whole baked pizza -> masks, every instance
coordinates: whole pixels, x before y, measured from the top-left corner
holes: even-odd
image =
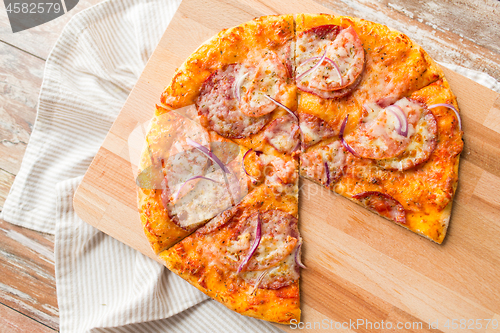
[[[422,48],[403,34],[382,25],[356,18],[319,14],[299,14],[261,17],[219,33],[199,47],[177,70],[170,84],[163,93],[150,127],[141,159],[138,192],[139,211],[146,235],[155,251],[164,261],[168,268],[211,297],[238,313],[278,323],[300,322],[299,279],[302,265],[298,209],[298,176],[305,177],[407,229],[438,243],[443,242],[449,222],[453,198],[457,184],[459,157],[463,147],[461,125],[456,100],[441,70]]]

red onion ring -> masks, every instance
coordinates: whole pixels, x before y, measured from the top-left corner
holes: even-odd
[[[302,77],[308,74],[313,72],[321,65],[323,61],[326,57],[327,51],[328,48],[325,48],[325,50],[322,56],[316,65],[315,65],[310,69],[308,70],[296,77],[296,81],[300,80]]]
[[[330,184],[331,179],[330,176],[330,171],[328,165],[328,164],[325,160],[324,164],[327,178],[327,181],[326,186],[328,187]]]
[[[292,150],[292,152],[294,152],[298,150],[299,150],[299,149],[301,145],[301,144],[300,140],[299,140],[296,145]]]
[[[265,94],[264,96],[267,98],[279,107],[283,108],[284,109],[295,118],[298,123],[299,121],[298,116],[294,114],[291,110],[281,103],[277,101],[269,96]]]
[[[260,213],[257,213],[257,220],[256,233],[254,243],[253,243],[248,255],[242,262],[238,268],[237,273],[238,275],[244,267],[249,261],[255,252],[258,247],[260,243],[261,237],[261,218]]]
[[[209,158],[215,163],[222,169],[224,173],[230,173],[229,169],[224,165],[220,159],[207,148],[197,142],[192,140],[189,138],[187,138],[186,141],[188,144],[199,150]]]
[[[308,268],[301,262],[300,253],[300,249],[302,245],[302,243],[300,242],[297,247],[297,249],[295,253],[295,261],[298,266],[304,269]]]
[[[352,154],[357,157],[360,157],[355,150],[348,145],[345,141],[343,136],[344,132],[348,119],[349,115],[347,115],[342,124],[340,130],[339,137],[341,141],[341,142],[345,148],[347,150]]]
[[[330,58],[326,57],[323,59],[331,63],[335,69],[339,77],[340,81],[340,85],[341,87],[344,85],[343,80],[343,78],[339,67],[335,61]],[[299,67],[313,60],[319,59],[322,57],[312,57],[307,59],[299,65]],[[304,72],[303,74],[296,78],[298,79],[302,76],[306,74]]]
[[[202,176],[196,176],[187,180],[183,183],[179,189],[175,194],[173,197],[174,201],[176,201],[183,187],[189,182],[195,179],[202,179],[209,180],[216,183],[220,183],[218,181]]]
[[[252,176],[246,171],[245,165],[244,163],[245,159],[252,150],[253,152],[253,149],[249,149],[244,155],[242,159],[242,167],[245,173],[254,183],[257,182],[257,179],[256,179]]]
[[[251,177],[251,176],[246,170],[244,165],[244,161],[245,159],[252,150],[253,152],[253,149],[249,149],[244,155],[242,161],[242,167],[246,175]]]
[[[257,290],[265,276],[268,272],[268,270],[266,270],[260,274],[250,294],[254,294],[256,290]]]
[[[241,86],[245,78],[249,73],[248,71],[247,73],[239,77],[236,83],[234,91],[235,96],[238,101],[240,100],[241,96],[240,97],[240,92]]]
[[[458,111],[452,104],[442,103],[437,103],[439,104],[434,104],[426,108],[430,109],[438,107],[446,107],[452,109],[455,113],[458,120],[459,125],[459,129],[462,130],[462,127],[461,118]]]
[[[405,114],[403,110],[397,105],[391,105],[385,108],[387,110],[394,114],[398,120],[399,125],[396,129],[397,133],[402,136],[407,137],[408,133],[408,122]]]

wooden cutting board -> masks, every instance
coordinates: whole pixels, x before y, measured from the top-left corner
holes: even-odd
[[[446,69],[446,75],[458,100],[462,116],[465,146],[460,163],[460,178],[448,235],[442,245],[435,244],[369,212],[307,180],[300,180],[300,230],[304,240],[303,259],[308,269],[302,271],[301,290],[304,328],[308,325],[318,331],[343,327],[345,331],[373,331],[389,322],[396,328],[398,322],[411,326],[417,331],[428,330],[430,322],[441,331],[458,331],[465,327],[481,327],[483,332],[490,319],[500,320],[500,95]],[[331,11],[312,1],[276,1],[234,0],[220,1],[184,0],[165,33],[85,176],[74,198],[75,210],[84,221],[156,260],[143,233],[136,207],[135,181],[131,166],[128,139],[133,130],[153,116],[154,106],[178,66],[204,41],[222,29],[234,26],[256,17],[269,14]],[[293,332],[293,327],[278,325],[283,329]],[[487,327],[492,330],[494,320]]]

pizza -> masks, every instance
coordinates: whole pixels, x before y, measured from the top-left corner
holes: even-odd
[[[356,18],[321,14],[298,14],[261,17],[220,32],[193,52],[177,70],[170,84],[164,91],[149,127],[137,177],[139,210],[145,233],[153,249],[171,270],[203,292],[233,310],[244,315],[284,324],[300,320],[300,300],[299,285],[302,241],[299,230],[299,177],[304,177],[413,232],[440,244],[446,235],[458,178],[459,157],[463,147],[461,124],[456,100],[440,68],[421,47],[402,34],[383,25]]]

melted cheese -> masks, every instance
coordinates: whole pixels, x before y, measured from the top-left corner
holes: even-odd
[[[290,115],[286,115],[275,120],[276,124],[272,123],[266,130],[264,134],[265,137],[271,145],[279,151],[285,153],[290,153],[294,151],[298,147],[299,143],[299,127],[295,118]]]
[[[239,109],[245,114],[251,117],[261,116],[272,112],[277,106],[265,96],[268,96],[279,101],[280,95],[284,90],[287,74],[286,68],[279,61],[274,53],[270,53],[269,56],[263,59],[259,59],[257,68],[254,69],[243,64],[240,76],[249,73],[243,80],[241,87],[241,98],[239,102]]]
[[[307,142],[312,145],[313,144],[318,142],[321,140],[321,136],[319,132],[314,127],[310,126],[310,124],[305,122],[301,122],[299,126],[301,131],[304,138],[307,138]]]
[[[201,178],[185,181],[199,175],[186,172],[178,174],[185,169],[178,168],[177,164],[172,164],[170,168],[165,168],[167,173],[166,179],[184,180],[180,182],[168,182],[168,188],[170,195],[167,206],[170,216],[176,216],[179,225],[184,228],[196,226],[215,216],[226,209],[236,204],[248,193],[247,181],[241,166],[243,151],[240,151],[240,155],[225,165],[230,173],[224,173],[216,164],[202,170],[201,176],[214,180],[214,181]],[[183,163],[189,165],[192,169],[197,170],[201,168],[196,166],[195,161],[188,159],[189,154],[176,154],[187,159],[181,162],[182,158],[178,158],[179,163]],[[188,152],[191,153],[200,152],[196,148]],[[230,153],[227,157],[232,158]],[[219,156],[224,159],[223,155]]]
[[[298,39],[297,63],[301,64],[297,68],[298,84],[301,88],[318,89],[316,90],[327,91],[338,90],[354,83],[363,70],[364,58],[364,51],[358,36],[352,27],[341,30],[334,40],[326,38],[317,38],[313,32],[306,32],[300,35]],[[314,69],[320,59],[311,60],[312,57],[321,57],[325,52],[328,59],[324,60],[322,64]],[[340,73],[335,68],[336,64]],[[333,65],[330,61],[334,61],[335,65]]]
[[[224,210],[230,207],[232,203],[232,193],[230,194],[227,189],[223,173],[220,169],[212,173],[204,176],[217,181],[215,182],[204,179],[199,179],[195,186],[181,198],[175,201],[170,202],[167,207],[171,215],[177,216],[179,223],[181,227],[186,227],[200,224],[213,217]]]
[[[254,288],[255,288],[259,278],[263,273],[265,274],[258,286],[261,289],[278,289],[293,283],[300,278],[299,271],[295,259],[297,248],[280,262],[273,267],[266,269],[268,270],[252,271],[245,272],[241,274],[242,279],[254,287],[250,292],[255,292]]]
[[[339,139],[327,145],[314,149],[306,153],[304,153],[300,156],[301,164],[301,174],[326,186],[333,186],[336,181],[340,178],[346,166],[346,152]],[[329,182],[328,179],[326,166],[328,168]]]
[[[429,159],[437,144],[437,127],[435,118],[429,110],[425,110],[424,113],[417,123],[410,143],[402,154],[394,158],[378,161],[378,164],[382,167],[387,169],[403,171],[425,162]]]
[[[366,116],[361,119],[360,124],[353,132],[344,137],[346,141],[361,157],[373,159],[391,158],[399,155],[407,148],[415,134],[415,126],[424,110],[421,104],[415,101],[406,98],[402,98],[394,104],[397,108],[402,110],[402,114],[405,118],[405,123],[401,124],[395,113],[389,110],[394,106],[383,108],[373,105],[371,109]],[[407,123],[408,132],[406,136],[399,134],[398,129]]]

